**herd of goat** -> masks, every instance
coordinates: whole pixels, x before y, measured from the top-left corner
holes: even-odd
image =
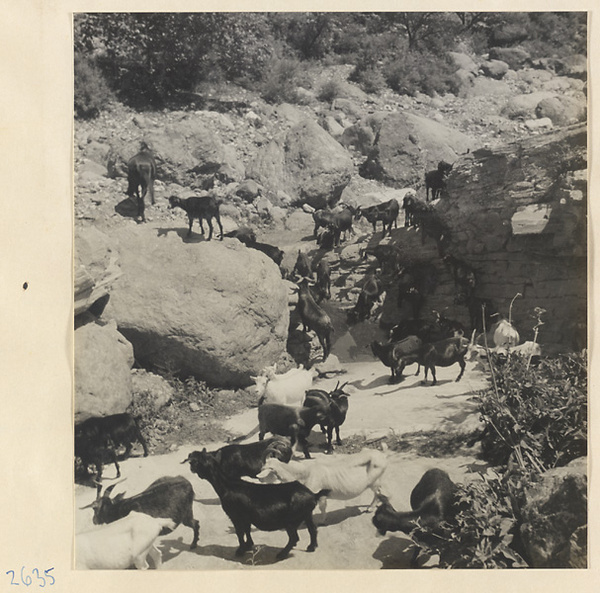
[[[374,495],[369,511],[380,501],[372,521],[378,532],[401,531],[410,534],[417,526],[433,528],[453,517],[456,487],[446,472],[437,468],[427,471],[411,493],[411,511],[397,512],[379,489],[388,461],[387,452],[367,448],[356,454],[311,457],[308,437],[318,425],[325,436],[327,453],[332,453],[334,432],[336,445],[341,445],[340,430],[349,411],[349,394],[339,382],[332,391],[312,388],[315,370],[300,367],[278,375],[274,367],[267,367],[254,381],[258,397],[258,441],[246,444],[235,442],[214,451],[193,451],[183,462],[194,475],[210,483],[234,527],[238,542],[237,557],[253,549],[252,527],[262,531],[286,530],[288,541],[276,556],[281,561],[299,541],[298,528],[306,524],[310,539],[306,551],[313,552],[317,547],[317,531],[312,512],[319,505],[323,523],[326,519],[326,499],[351,500],[371,489]],[[436,383],[436,367],[461,366],[456,382],[464,375],[466,354],[473,343],[464,335],[487,328],[495,311],[490,304],[474,297],[477,275],[469,265],[446,253],[450,233],[428,200],[440,197],[452,166],[443,162],[424,177],[427,191],[425,202],[409,192],[401,205],[395,200],[369,207],[314,210],[314,235],[321,249],[335,247],[353,231],[353,221],[364,217],[377,231],[377,222],[383,224],[383,238],[396,226],[401,206],[405,210],[405,226],[421,228],[423,243],[428,236],[436,241],[440,256],[451,271],[457,290],[457,302],[469,307],[471,329],[436,312],[430,320],[420,317],[425,299],[437,288],[436,267],[423,263],[405,266],[397,246],[380,244],[360,250],[363,258],[376,257],[377,269],[366,277],[356,304],[348,313],[349,324],[367,319],[384,291],[393,283],[398,289],[398,307],[409,302],[411,315],[392,328],[387,342],[371,342],[372,353],[391,371],[391,382],[402,381],[405,366],[416,363]],[[103,463],[113,463],[120,478],[117,450],[123,446],[126,458],[137,441],[147,456],[149,451],[136,419],[126,413],[90,419],[75,425],[75,456],[80,470],[88,477],[90,466],[95,466],[96,499],[84,508],[92,508],[95,528],[76,535],[76,566],[89,569],[148,568],[147,555],[158,568],[162,557],[156,545],[157,538],[183,524],[194,531],[190,549],[196,548],[202,529],[193,512],[194,490],[189,480],[181,476],[159,478],[141,492],[128,498],[121,494],[111,497],[115,484],[102,491]],[[325,362],[331,352],[333,325],[321,302],[331,298],[331,269],[321,255],[312,260],[300,251],[293,271],[281,273],[297,281],[298,300],[291,322],[317,334]],[[181,208],[187,213],[190,236],[195,219],[204,235],[203,221],[207,221],[211,241],[215,219],[222,236],[235,237],[248,247],[262,251],[281,268],[284,252],[273,245],[257,242],[254,231],[246,226],[224,235],[219,213],[219,200],[210,196],[184,198],[169,197],[170,208]],[[144,221],[144,198],[148,192],[154,204],[153,184],[157,167],[147,146],[128,165],[128,195],[137,198],[139,220]],[[298,461],[291,457],[297,444],[305,459]]]

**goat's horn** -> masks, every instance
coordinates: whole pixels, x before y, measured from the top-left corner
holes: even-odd
[[[85,507],[79,507],[80,510],[84,510],[85,509],[90,508],[94,505],[96,501],[93,501],[93,502],[89,504],[84,506]]]

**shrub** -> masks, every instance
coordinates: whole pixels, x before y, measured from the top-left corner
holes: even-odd
[[[323,84],[319,90],[318,99],[324,102],[330,102],[342,95],[342,85],[340,81],[336,80],[330,80]]]
[[[298,85],[301,70],[298,60],[289,58],[273,58],[265,69],[262,82],[260,86],[261,95],[265,101],[272,103],[292,102],[296,102],[296,89]]]
[[[587,357],[583,354],[562,355],[556,358],[542,360],[537,368],[527,368],[527,363],[519,357],[512,356],[503,364],[492,358],[492,366],[495,382],[488,390],[478,396],[479,410],[486,425],[482,440],[482,445],[485,458],[493,464],[502,465],[512,461],[520,468],[539,471],[558,466],[562,466],[587,453]]]
[[[97,117],[102,110],[114,97],[99,69],[92,60],[76,55],[74,63],[74,107],[76,116],[85,119]]]
[[[459,89],[458,82],[454,75],[456,69],[446,57],[441,57],[428,52],[410,51],[388,62],[383,71],[387,84],[398,93],[414,96],[418,91],[432,96],[436,93],[443,94],[448,92],[457,93]]]

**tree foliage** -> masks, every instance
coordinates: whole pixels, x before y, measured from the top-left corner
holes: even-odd
[[[447,78],[446,53],[462,42],[481,51],[495,45],[511,45],[522,43],[533,57],[586,52],[586,13],[393,12],[319,13],[206,13],[80,13],[74,17],[74,49],[80,63],[93,64],[120,99],[135,106],[161,107],[179,93],[193,91],[202,81],[232,81],[256,88],[266,84],[274,96],[280,94],[274,86],[278,79],[289,84],[292,61],[313,62],[325,59],[355,65],[354,79],[372,90],[390,84],[401,92],[447,92],[452,87]],[[270,69],[273,64],[285,64],[276,77]],[[441,72],[443,83],[425,79]],[[404,63],[406,68],[392,66],[395,61]],[[419,72],[415,75],[409,71],[414,64]]]

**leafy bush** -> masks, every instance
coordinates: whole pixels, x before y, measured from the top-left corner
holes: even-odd
[[[480,414],[486,426],[482,440],[482,445],[485,458],[494,465],[504,465],[510,461],[515,463],[517,467],[539,471],[558,466],[562,466],[587,453],[587,357],[584,353],[564,355],[555,358],[542,360],[537,368],[527,368],[527,362],[516,356],[511,357],[503,364],[492,358],[494,383],[488,390],[478,396]]]
[[[138,419],[140,428],[153,452],[160,453],[168,451],[172,445],[204,443],[225,440],[229,435],[217,421],[256,405],[256,396],[243,390],[235,392],[211,389],[203,382],[189,376],[184,380],[169,375],[164,378],[174,387],[173,396],[167,404],[157,409],[152,395],[147,392],[134,393],[132,404],[128,407],[128,412]]]
[[[101,72],[92,60],[76,55],[74,63],[74,107],[76,116],[85,119],[96,117],[114,97],[105,80]]]
[[[387,84],[398,93],[414,96],[418,91],[432,96],[436,93],[443,94],[448,92],[457,93],[459,89],[458,82],[454,75],[456,69],[446,57],[441,57],[429,52],[409,51],[393,60],[390,60],[384,68],[384,74]]]
[[[336,98],[341,96],[342,92],[342,86],[339,80],[330,80],[323,84],[320,89],[318,95],[318,99],[324,102],[331,102]]]
[[[265,69],[263,78],[260,88],[261,95],[263,99],[271,103],[296,102],[296,91],[301,73],[300,63],[296,59],[288,58],[273,58]]]

